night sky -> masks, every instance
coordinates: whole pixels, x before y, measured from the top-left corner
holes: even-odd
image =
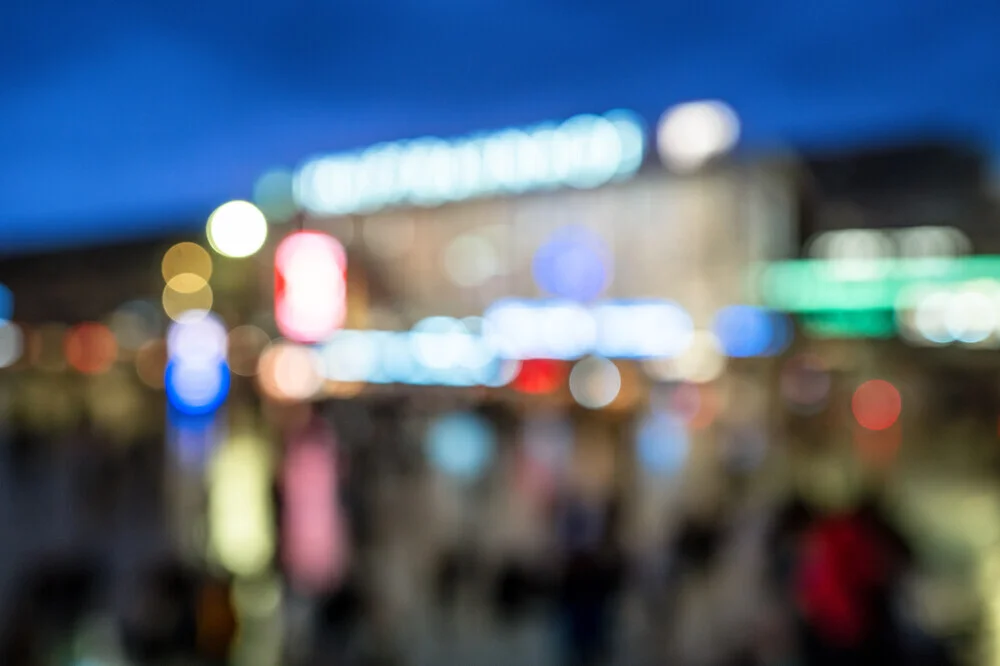
[[[0,252],[138,236],[199,225],[214,207],[230,198],[248,198],[254,178],[269,166],[292,165],[313,153],[426,134],[451,135],[622,107],[636,110],[652,123],[666,106],[689,99],[712,97],[728,100],[744,120],[744,150],[751,153],[789,144],[805,149],[838,148],[931,134],[973,138],[995,153],[1000,146],[1000,2],[912,0],[798,2],[715,0],[395,0],[183,0],[91,1],[7,0],[0,17]]]

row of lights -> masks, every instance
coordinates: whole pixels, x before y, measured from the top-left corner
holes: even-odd
[[[484,314],[484,334],[502,357],[515,359],[544,358],[570,360],[590,353],[613,358],[668,359],[679,357],[694,345],[701,344],[690,316],[680,305],[671,301],[650,299],[601,302],[588,306],[569,301],[508,299],[492,304]],[[783,314],[761,308],[740,305],[725,307],[718,312],[713,323],[713,336],[723,355],[735,358],[776,356],[791,343],[792,330],[790,320]]]
[[[1000,345],[1000,282],[993,280],[982,280],[945,286],[917,286],[903,292],[897,303],[896,314],[900,332],[907,341],[928,345],[941,345],[958,344],[970,346],[993,347]]]
[[[560,186],[594,188],[615,179],[633,175],[643,160],[644,138],[641,123],[626,112],[612,112],[602,116],[580,115],[558,125],[546,124],[521,130],[515,129],[452,140],[429,138],[376,145],[361,152],[321,157],[306,162],[294,176],[294,193],[299,206],[313,213],[331,215],[371,212],[388,206],[403,205],[433,206],[448,202],[506,193],[519,193]]]
[[[405,205],[429,206],[499,194],[514,194],[556,187],[593,188],[633,175],[643,163],[646,141],[643,124],[633,113],[618,110],[601,115],[579,115],[559,124],[553,123],[447,140],[433,137],[379,144],[364,150],[309,159],[293,173],[282,170],[268,171],[255,185],[255,201],[276,221],[290,218],[297,208],[324,215],[366,214],[387,207]],[[741,128],[735,112],[726,104],[715,99],[677,105],[667,110],[658,121],[656,143],[662,162],[672,170],[683,173],[694,171],[736,146]]]

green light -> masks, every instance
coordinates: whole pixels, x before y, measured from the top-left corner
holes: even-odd
[[[805,313],[800,317],[803,328],[810,336],[822,338],[892,338],[896,332],[894,313],[890,310],[841,310]]]
[[[802,313],[843,310],[852,311],[892,310],[904,289],[916,286],[951,284],[984,279],[1000,280],[1000,256],[982,255],[956,258],[841,260],[798,260],[778,262],[768,265],[761,272],[761,292],[765,304],[773,308],[795,313]]]

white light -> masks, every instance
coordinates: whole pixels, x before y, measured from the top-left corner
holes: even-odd
[[[592,314],[582,306],[571,303],[564,303],[539,310],[540,321],[538,325],[541,333],[539,344],[535,349],[534,358],[572,359],[581,357],[594,348],[596,341],[596,325]]]
[[[700,331],[695,333],[686,351],[674,360],[673,367],[677,379],[698,383],[706,383],[714,380],[720,376],[725,368],[726,360],[719,342],[713,333],[705,331]]]
[[[918,302],[914,316],[914,323],[917,329],[926,340],[938,344],[947,344],[954,341],[954,336],[949,330],[947,319],[951,296],[947,291],[937,291],[927,295]]]
[[[690,344],[694,330],[693,322],[687,312],[677,304],[669,301],[662,302],[650,301],[627,301],[597,305],[594,310],[598,333],[598,347],[602,355],[615,358],[674,357],[682,353]]]
[[[5,321],[0,324],[0,368],[5,368],[12,365],[20,359],[23,351],[23,335],[19,326],[11,321]]]
[[[474,341],[464,325],[456,319],[448,317],[431,317],[423,320],[414,326],[410,336],[414,356],[422,365],[433,370],[444,370],[455,368],[470,351]]]
[[[324,374],[327,379],[343,382],[364,382],[371,381],[377,361],[378,350],[373,337],[362,331],[340,331],[323,346],[321,353],[324,364]]]
[[[272,345],[261,356],[259,363],[258,380],[262,389],[271,397],[279,400],[296,401],[304,401],[313,397],[322,388],[324,369],[323,358],[315,349],[287,342],[280,342]]]
[[[530,191],[561,185],[590,188],[633,174],[641,165],[645,142],[641,123],[628,112],[615,111],[603,116],[577,116],[556,127],[546,124],[523,130],[510,129],[484,136],[472,136],[452,141],[430,138],[375,146],[363,152],[316,158],[305,163],[297,172],[293,188],[297,204],[315,213],[334,215],[373,211],[391,205],[432,205],[501,193]]]
[[[608,359],[597,357],[588,357],[577,362],[571,371],[569,378],[569,389],[572,396],[581,406],[591,409],[599,409],[607,406],[613,402],[620,392],[622,382],[620,373],[616,365]]]
[[[719,101],[698,101],[679,105],[666,111],[660,120],[657,136],[658,148],[662,159],[667,166],[679,171],[692,171],[702,166],[711,159],[728,151],[736,144],[740,130],[738,117],[729,106]]]
[[[952,295],[947,306],[945,317],[945,325],[950,335],[956,340],[963,343],[972,344],[984,341],[995,331],[998,321],[998,315],[994,301],[986,293],[970,290],[966,290]]]
[[[167,335],[167,347],[169,356],[186,364],[197,364],[204,365],[215,364],[226,359],[227,343],[227,332],[224,325],[217,315],[202,311],[189,311],[180,316],[178,320],[169,327]]]
[[[500,272],[500,259],[495,246],[490,239],[478,234],[462,234],[449,243],[443,252],[443,263],[446,274],[457,285],[463,287],[479,287]]]
[[[209,242],[215,251],[227,257],[240,258],[249,256],[257,252],[263,245],[267,236],[267,222],[263,213],[254,205],[245,201],[231,201],[218,207],[209,217],[207,227],[207,234]]]

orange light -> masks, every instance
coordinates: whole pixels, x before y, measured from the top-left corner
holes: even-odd
[[[118,346],[114,335],[108,327],[100,323],[88,322],[73,327],[66,334],[64,342],[64,350],[68,363],[79,372],[86,374],[99,374],[107,371],[116,362],[118,351]]]
[[[164,389],[164,377],[167,360],[167,350],[165,341],[161,339],[155,339],[146,342],[137,350],[135,361],[137,374],[143,383],[153,389]]]
[[[899,418],[902,406],[901,396],[895,386],[884,380],[869,380],[857,388],[852,399],[852,411],[859,425],[866,429],[875,431],[884,430],[892,426]]]

